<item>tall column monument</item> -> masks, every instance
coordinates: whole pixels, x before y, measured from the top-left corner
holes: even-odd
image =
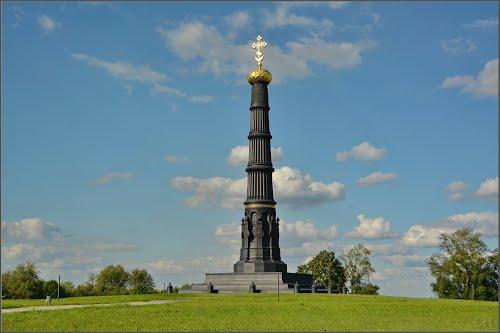
[[[250,111],[249,156],[246,170],[247,174],[247,195],[244,204],[244,216],[241,221],[241,240],[240,259],[234,265],[234,272],[228,273],[206,273],[206,280],[202,283],[192,284],[190,289],[181,292],[247,292],[251,290],[255,292],[292,292],[296,290],[309,291],[312,285],[312,275],[297,273],[287,273],[287,266],[281,259],[279,240],[279,220],[276,215],[275,202],[273,195],[272,175],[274,170],[272,163],[269,120],[268,86],[272,79],[271,73],[262,67],[262,62],[264,58],[263,50],[267,44],[259,35],[252,46],[256,51],[257,68],[249,73],[247,79],[252,87]]]
[[[252,46],[256,51],[257,68],[248,74],[247,81],[252,85],[250,112],[249,153],[248,164],[246,169],[247,175],[247,196],[244,204],[245,210],[244,217],[241,221],[241,237],[242,243],[240,253],[240,259],[234,266],[234,272],[287,272],[287,265],[281,261],[279,243],[279,230],[275,207],[276,203],[273,196],[273,189],[272,176],[274,169],[272,164],[271,147],[271,137],[269,122],[268,86],[272,79],[271,73],[262,67],[262,62],[264,58],[263,51],[267,44],[259,34]]]

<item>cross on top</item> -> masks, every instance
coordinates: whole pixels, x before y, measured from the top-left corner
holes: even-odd
[[[257,62],[258,67],[261,68],[264,57],[262,50],[267,46],[267,44],[260,35],[258,35],[255,42],[252,44],[252,48],[257,50],[256,53],[255,59]]]

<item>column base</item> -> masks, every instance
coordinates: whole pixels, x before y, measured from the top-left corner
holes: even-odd
[[[234,273],[243,273],[266,272],[278,272],[287,273],[287,265],[280,260],[258,260],[248,261],[246,262],[241,260],[234,264]]]

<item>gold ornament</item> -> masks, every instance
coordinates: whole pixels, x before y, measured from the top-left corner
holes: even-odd
[[[247,81],[251,84],[258,82],[268,83],[268,84],[272,81],[272,77],[271,73],[267,70],[262,68],[262,64],[264,57],[263,50],[267,45],[267,44],[260,35],[258,35],[256,41],[252,44],[252,48],[256,50],[255,60],[257,61],[257,69],[249,73],[247,77]]]

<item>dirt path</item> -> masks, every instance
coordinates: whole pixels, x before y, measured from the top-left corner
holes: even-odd
[[[177,300],[154,300],[150,301],[141,301],[118,303],[109,303],[87,304],[61,305],[47,306],[34,306],[14,308],[4,309],[1,310],[2,314],[9,313],[20,312],[35,311],[39,311],[58,310],[79,308],[92,307],[103,307],[119,305],[127,305],[136,306],[151,305],[178,302]]]

